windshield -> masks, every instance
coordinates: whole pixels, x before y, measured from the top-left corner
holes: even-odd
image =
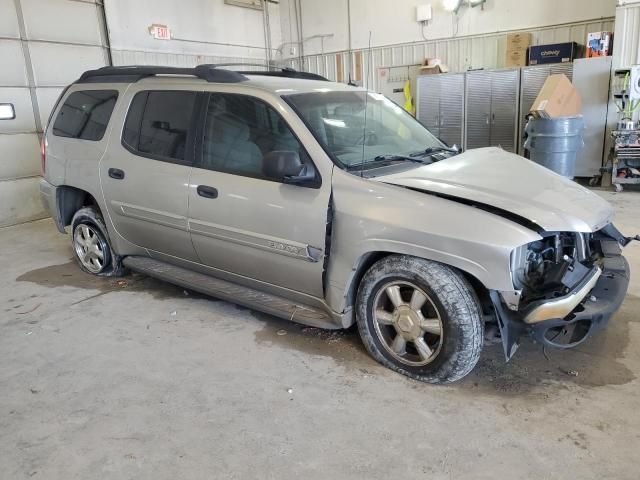
[[[406,111],[381,94],[361,91],[340,91],[338,92],[318,92],[290,95],[285,97],[288,102],[293,105],[325,149],[347,168],[360,166],[364,162],[364,168],[370,168],[383,155],[404,155],[445,146],[440,141]],[[367,97],[365,116],[365,94]]]

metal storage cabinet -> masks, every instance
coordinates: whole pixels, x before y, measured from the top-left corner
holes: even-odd
[[[524,142],[523,137],[526,124],[526,117],[529,112],[543,85],[549,75],[563,73],[572,81],[573,67],[573,63],[566,63],[564,64],[553,64],[537,66],[523,67],[521,71],[520,106],[520,110],[518,148],[518,153],[524,156]]]
[[[501,146],[505,151],[515,152],[517,148],[518,108],[520,73],[519,69],[494,70],[470,72],[466,73],[466,106],[465,149],[478,148],[492,146]]]
[[[464,102],[465,74],[461,73],[451,74],[423,75],[417,78],[417,92],[418,98],[416,116],[420,122],[424,125],[435,135],[449,145],[462,145],[463,139],[464,115]]]

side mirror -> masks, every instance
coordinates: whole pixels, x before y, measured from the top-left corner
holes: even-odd
[[[16,118],[14,105],[10,103],[0,103],[0,120],[11,120]]]
[[[265,176],[280,181],[287,184],[298,185],[309,185],[316,182],[316,176],[313,168],[308,165],[302,163],[298,153],[294,151],[271,151],[264,156],[263,163]]]

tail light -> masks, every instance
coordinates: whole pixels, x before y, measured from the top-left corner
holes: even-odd
[[[43,136],[40,147],[41,155],[41,172],[42,176],[44,176],[46,171],[46,141],[44,136]]]

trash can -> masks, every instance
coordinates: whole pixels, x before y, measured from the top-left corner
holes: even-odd
[[[529,152],[529,158],[533,161],[550,169],[559,174],[572,179],[574,177],[577,154],[584,146],[583,136],[584,124],[583,116],[578,116],[554,118],[550,119],[530,117],[524,130],[527,136],[524,146]]]

